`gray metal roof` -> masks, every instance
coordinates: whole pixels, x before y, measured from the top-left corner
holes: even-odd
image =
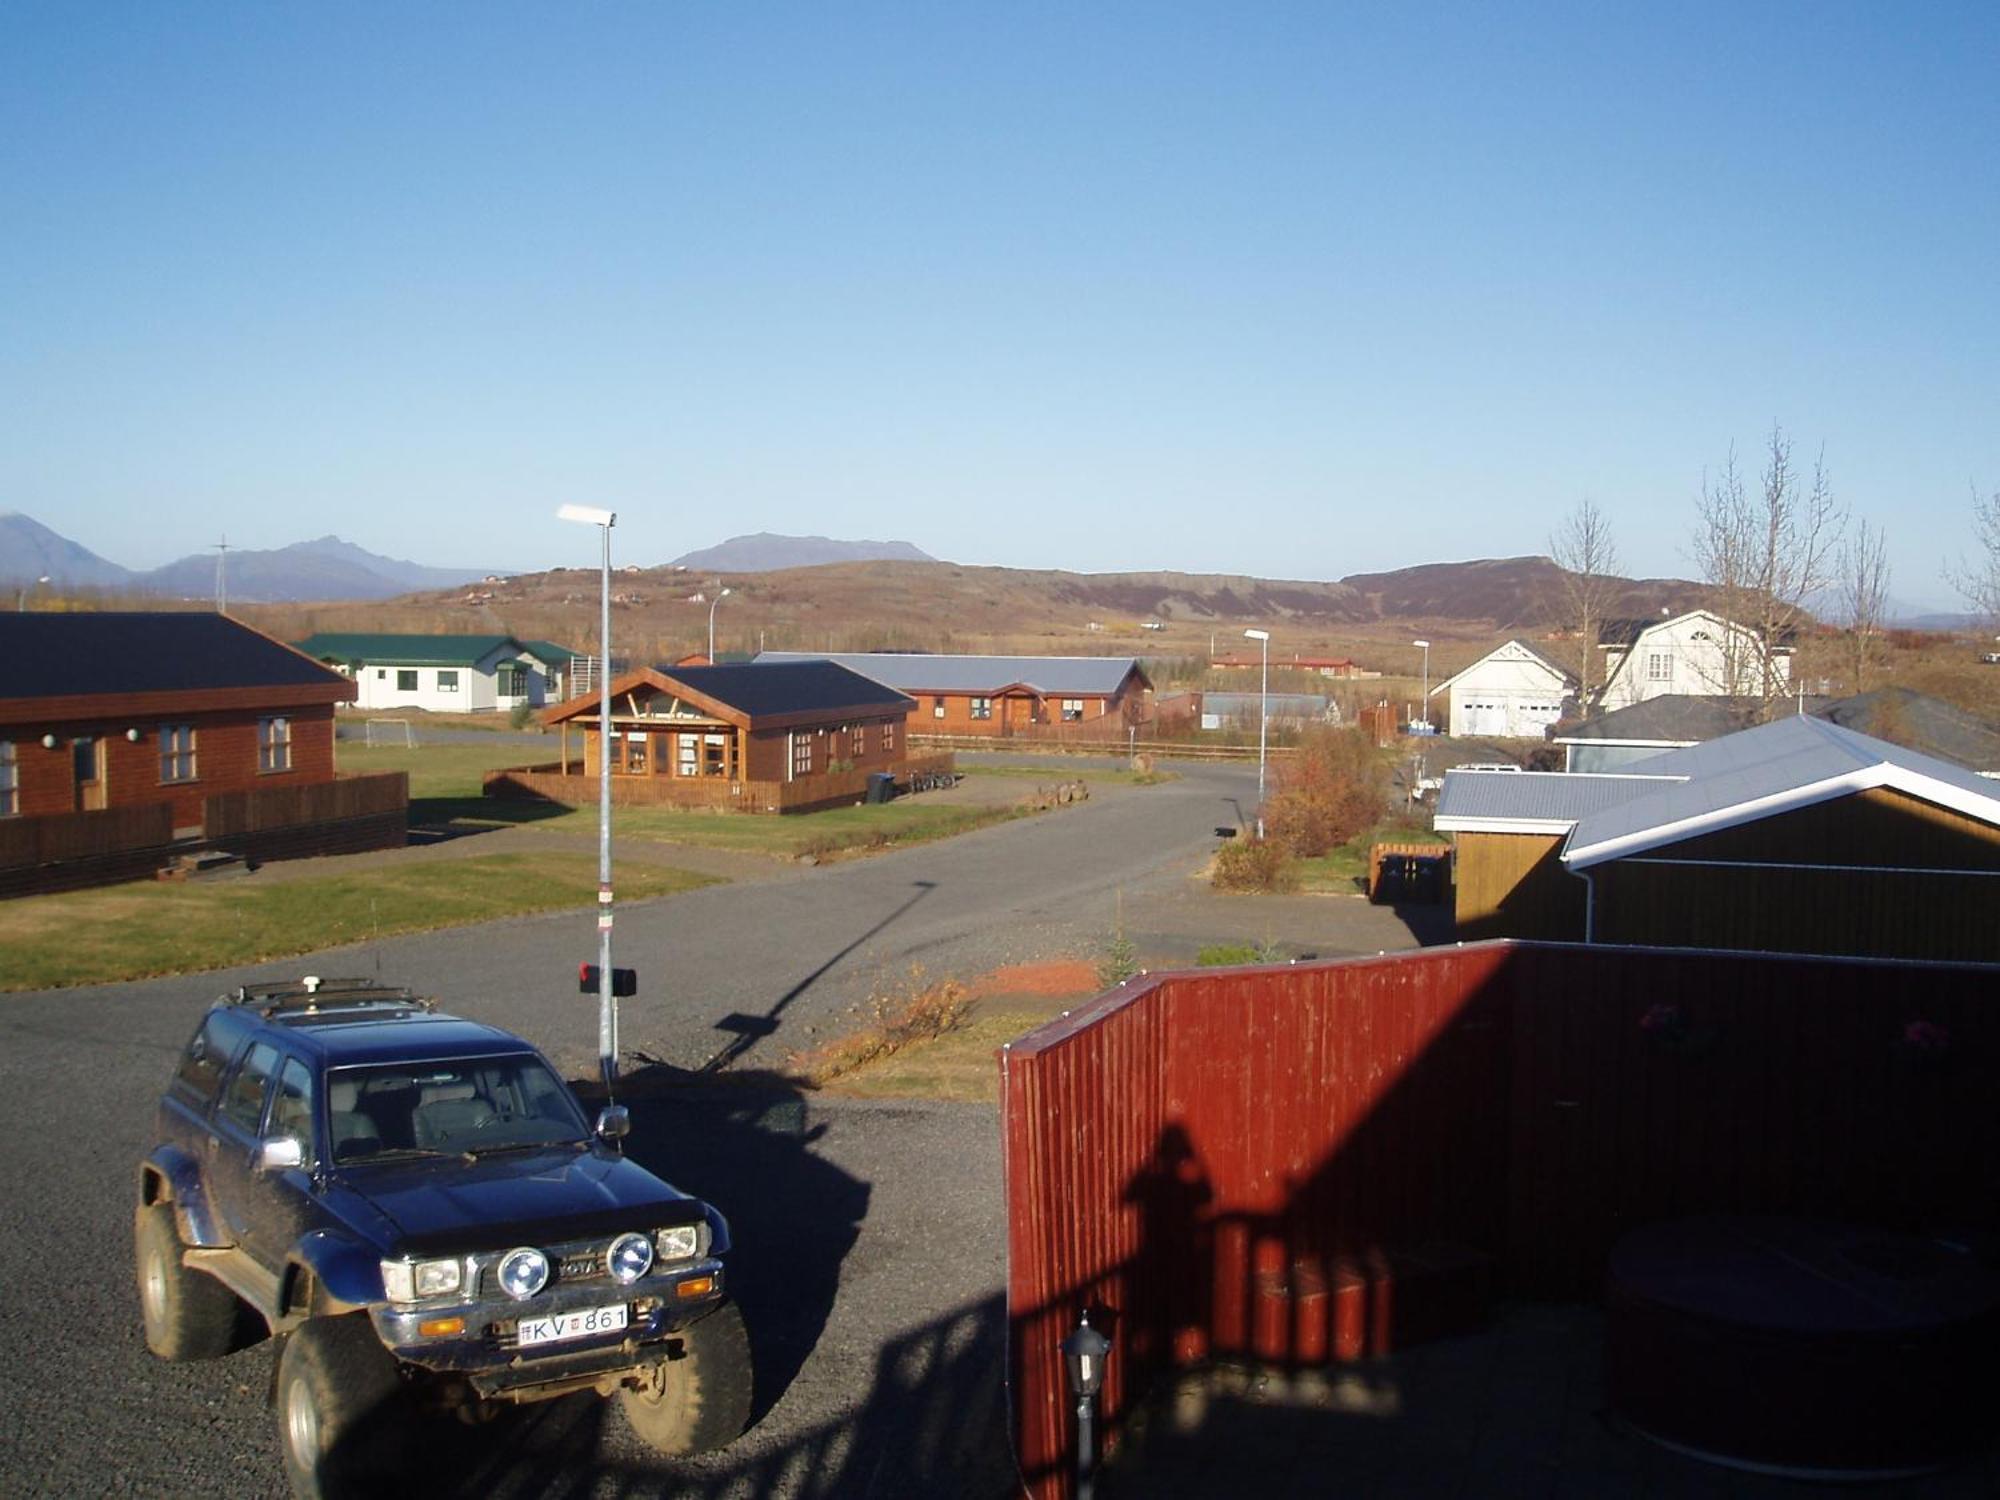
[[[905,693],[992,693],[1017,684],[1027,685],[1046,696],[1077,695],[1108,696],[1115,694],[1128,675],[1140,669],[1137,658],[942,655],[875,653],[824,653],[763,651],[754,659],[757,663],[829,660]]]
[[[1650,795],[1666,784],[1654,776],[1575,774],[1547,772],[1485,772],[1450,769],[1444,776],[1433,825],[1440,831],[1504,831],[1513,824],[1517,831],[1564,832],[1592,813]]]
[[[1264,699],[1259,693],[1204,691],[1202,695],[1202,713],[1228,717],[1243,715],[1257,717]],[[1326,715],[1329,699],[1323,695],[1272,693],[1268,695],[1268,712],[1271,716],[1288,717],[1316,717]]]
[[[1577,820],[1562,858],[1572,868],[1586,868],[1602,861],[1883,785],[2000,825],[2000,785],[1961,767],[1812,717],[1793,715],[1754,728],[1635,762],[1627,769],[1633,777],[1675,777],[1675,781],[1654,784],[1650,794],[1596,810]]]

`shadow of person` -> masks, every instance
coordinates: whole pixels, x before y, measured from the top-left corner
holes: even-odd
[[[1164,1310],[1160,1323],[1149,1327],[1135,1321],[1128,1332],[1136,1362],[1144,1366],[1160,1355],[1173,1364],[1191,1363],[1206,1356],[1214,1271],[1214,1234],[1208,1211],[1214,1196],[1208,1176],[1185,1128],[1176,1121],[1162,1128],[1150,1160],[1126,1183],[1123,1200],[1139,1206],[1142,1236],[1128,1272],[1143,1286],[1159,1289],[1155,1305]]]

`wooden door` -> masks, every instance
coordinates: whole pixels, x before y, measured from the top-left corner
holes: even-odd
[[[104,747],[101,740],[94,738],[80,738],[72,742],[73,768],[77,811],[101,810],[107,806],[107,790],[104,771]]]

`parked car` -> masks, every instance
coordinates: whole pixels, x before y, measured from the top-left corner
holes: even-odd
[[[278,1341],[273,1393],[286,1472],[299,1497],[396,1492],[398,1440],[417,1411],[455,1410],[465,1416],[585,1390],[616,1398],[637,1435],[665,1454],[723,1447],[743,1430],[751,1407],[751,1369],[744,1323],[724,1284],[729,1226],[712,1206],[673,1188],[621,1153],[630,1118],[621,1106],[602,1109],[593,1126],[549,1062],[528,1043],[497,1028],[443,1014],[410,992],[364,981],[306,979],[296,986],[237,990],[206,1012],[168,1085],[139,1177],[135,1232],[138,1285],[147,1346],[170,1361],[218,1356],[235,1348],[246,1307]]]

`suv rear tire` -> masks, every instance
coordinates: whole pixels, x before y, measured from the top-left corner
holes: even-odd
[[[629,1424],[642,1440],[663,1456],[678,1456],[709,1452],[726,1446],[744,1431],[751,1414],[753,1382],[749,1343],[740,1309],[728,1301],[680,1334],[684,1355],[653,1366],[647,1387],[620,1392],[620,1403]]]
[[[401,1383],[394,1360],[379,1341],[365,1314],[309,1319],[286,1338],[276,1363],[275,1404],[286,1474],[298,1500],[331,1500],[392,1489],[408,1476],[402,1472],[405,1415],[400,1409]]]
[[[239,1302],[232,1292],[215,1278],[184,1265],[183,1248],[171,1206],[163,1203],[140,1207],[135,1217],[135,1258],[146,1345],[157,1357],[176,1362],[221,1357],[233,1348],[239,1315]]]

